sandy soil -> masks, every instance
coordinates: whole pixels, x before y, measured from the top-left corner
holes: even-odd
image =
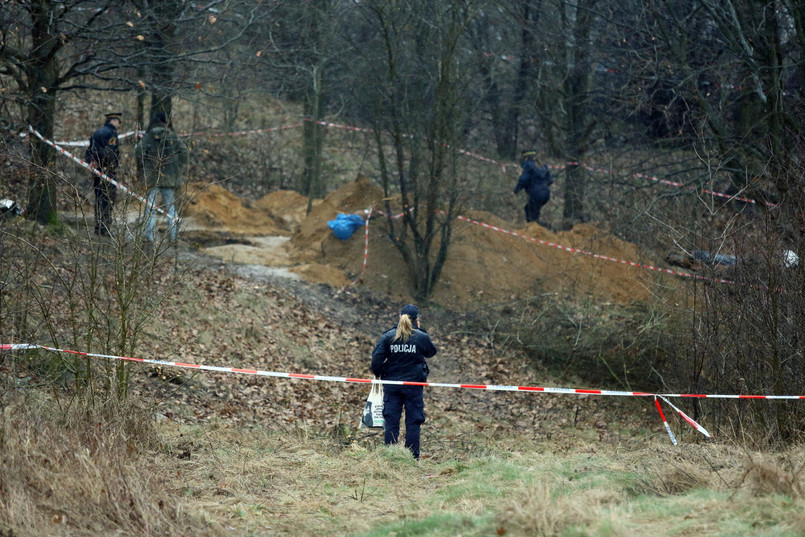
[[[402,300],[410,299],[412,291],[403,259],[388,237],[389,219],[377,210],[384,206],[380,189],[366,178],[358,178],[322,200],[314,200],[308,213],[308,200],[294,191],[276,191],[250,205],[216,184],[191,184],[186,193],[184,238],[201,243],[204,252],[225,262],[272,267],[298,276],[311,283],[324,283],[337,287],[361,285]],[[509,232],[493,229],[465,220],[455,220],[450,255],[432,299],[441,304],[472,304],[505,302],[515,297],[552,293],[562,297],[621,303],[649,300],[659,279],[671,277],[626,264],[586,255],[579,250],[618,260],[651,263],[635,245],[618,240],[596,224],[579,224],[569,231],[556,233],[532,223],[522,229],[489,213],[471,212],[462,216]],[[370,221],[367,263],[363,272],[365,240],[364,229],[359,229],[346,242],[336,238],[326,224],[340,213],[356,213],[366,218],[368,209],[375,207]],[[400,228],[399,220],[394,222],[396,233]]]

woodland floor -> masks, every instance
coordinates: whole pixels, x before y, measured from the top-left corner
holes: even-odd
[[[371,378],[368,363],[376,337],[395,322],[400,307],[411,299],[402,262],[386,236],[386,218],[372,215],[366,270],[362,273],[365,233],[362,227],[347,242],[335,238],[326,223],[340,212],[366,214],[363,210],[377,205],[381,195],[368,180],[357,179],[317,203],[306,216],[306,200],[294,192],[278,191],[250,204],[217,185],[191,185],[187,192],[181,241],[173,252],[189,291],[167,301],[141,347],[144,358],[294,373]],[[430,382],[535,386],[590,388],[570,372],[561,380],[510,347],[499,346],[492,335],[496,321],[484,317],[484,304],[500,305],[524,296],[547,293],[560,298],[601,303],[601,307],[647,300],[676,285],[674,277],[558,248],[557,244],[627,260],[641,260],[644,254],[593,225],[584,223],[567,232],[554,233],[533,223],[522,230],[489,214],[473,213],[468,217],[524,235],[518,237],[464,221],[457,222],[451,256],[431,303],[421,305],[424,325],[441,351],[431,362]],[[617,444],[666,435],[650,401],[625,398],[432,388],[425,395],[430,424],[446,433],[434,435],[423,429],[426,456],[454,456],[453,448],[493,439],[519,437],[549,441],[556,449],[569,448],[578,440]],[[355,438],[373,442],[372,433],[354,431],[367,390],[360,385],[175,370],[143,368],[141,378],[161,376],[165,383],[144,382],[137,390],[153,393],[162,402],[161,415],[175,420],[222,419],[234,424],[291,425],[298,420],[334,432],[347,430]],[[182,415],[183,409],[195,408],[195,415]]]

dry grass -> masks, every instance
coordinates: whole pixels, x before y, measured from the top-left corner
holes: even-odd
[[[343,535],[368,531],[375,523],[396,519],[399,512],[421,517],[425,513],[415,507],[425,501],[434,481],[423,482],[425,464],[415,462],[407,451],[399,447],[370,449],[355,444],[348,446],[331,437],[312,437],[306,431],[297,429],[270,431],[256,429],[251,432],[228,428],[225,423],[214,423],[204,426],[185,428],[170,424],[165,425],[166,443],[177,442],[170,456],[159,458],[160,473],[174,476],[181,485],[181,494],[203,508],[212,517],[248,531],[287,535]]]
[[[383,447],[377,436],[356,442],[343,434],[341,421],[324,431],[280,421],[303,406],[290,384],[243,381],[225,388],[219,383],[221,405],[197,415],[206,401],[201,380],[157,392],[135,392],[124,406],[113,400],[83,406],[55,385],[48,392],[10,387],[14,379],[5,379],[0,394],[0,536],[163,535],[167,536],[328,535],[404,536],[559,535],[802,535],[805,531],[801,476],[805,454],[801,448],[774,456],[720,444],[683,444],[672,449],[660,429],[659,444],[617,427],[618,412],[604,412],[577,425],[576,415],[594,416],[613,402],[587,399],[568,405],[548,396],[530,400],[528,413],[509,401],[522,395],[428,393],[429,422],[423,434],[424,450],[433,456],[416,463],[404,449]],[[309,337],[267,317],[285,298],[251,286],[248,293],[229,277],[205,275],[197,296],[185,297],[178,289],[142,347],[180,340],[183,344],[140,354],[192,361],[198,356],[261,357],[266,361],[248,365],[281,370],[296,369],[312,357],[364,356],[360,347],[311,349]],[[501,207],[500,185],[478,183],[480,208]],[[352,409],[353,402],[320,387],[307,387],[321,396],[313,402],[331,401]],[[342,178],[352,179],[351,160],[338,153],[329,161]],[[277,141],[281,164],[295,162],[294,147]],[[480,349],[477,362],[485,365],[490,355],[506,355],[506,351]],[[154,421],[156,405],[175,418]],[[269,354],[290,359],[290,363],[268,362]],[[210,287],[225,286],[212,304]],[[475,357],[462,355],[461,367],[469,368]],[[509,215],[521,209],[508,195]],[[273,413],[259,402],[272,397]],[[214,386],[220,380],[210,374],[203,380]],[[290,320],[304,328],[305,315]],[[244,172],[242,183],[259,182]],[[308,423],[324,423],[317,417],[307,417]],[[354,136],[334,133],[332,139]],[[266,188],[275,178],[265,177]]]
[[[505,528],[509,533],[513,530],[523,534],[544,537],[562,536],[571,527],[619,527],[617,520],[608,513],[609,509],[625,500],[624,494],[620,491],[612,491],[599,488],[588,489],[569,496],[563,492],[563,483],[553,480],[539,482],[532,487],[523,487],[515,491],[510,505],[504,507],[503,514],[505,519],[500,522],[499,528]]]
[[[653,535],[739,535],[765,528],[763,535],[800,535],[804,526],[801,472],[805,455],[802,449],[771,455],[715,444],[670,446],[654,442],[635,449],[577,439],[560,451],[555,440],[518,441],[517,449],[506,449],[498,439],[485,440],[485,451],[452,449],[417,462],[402,447],[384,447],[378,436],[362,440],[300,426],[238,426],[220,418],[191,424],[153,418],[152,408],[135,402],[120,406],[112,400],[91,408],[33,390],[9,390],[4,393],[0,429],[3,464],[0,470],[0,535],[122,535],[214,536],[267,535],[464,535],[554,536],[567,535],[634,535],[645,531]],[[441,432],[430,430],[427,450],[439,449]]]
[[[187,527],[194,527],[197,535],[207,535],[207,524],[187,515],[185,506],[167,493],[164,476],[144,470],[148,463],[141,456],[141,451],[156,444],[151,422],[143,409],[131,404],[121,405],[112,400],[89,408],[71,407],[77,401],[57,401],[39,392],[16,393],[8,391],[3,398],[3,409],[0,415],[0,443],[4,461],[0,469],[0,531],[5,527],[8,535],[186,535]]]

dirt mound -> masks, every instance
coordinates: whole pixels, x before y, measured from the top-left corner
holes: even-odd
[[[552,293],[565,297],[589,297],[597,300],[623,303],[648,300],[656,275],[644,269],[608,259],[643,262],[641,253],[635,245],[618,240],[605,229],[592,224],[579,224],[569,231],[556,233],[532,223],[521,229],[490,213],[469,212],[461,216],[508,231],[504,232],[463,219],[455,221],[449,256],[432,299],[441,304],[505,302],[515,297]],[[308,216],[306,198],[292,192],[276,192],[247,207],[236,197],[216,185],[200,189],[192,206],[194,218],[240,233],[290,235],[290,240],[261,244],[253,239],[248,245],[228,245],[222,250],[210,249],[210,253],[232,260],[273,266],[288,264],[291,271],[314,283],[323,283],[341,287],[359,278],[362,285],[402,300],[410,299],[413,287],[403,259],[388,237],[388,219],[376,211],[371,217],[366,269],[363,273],[365,235],[362,228],[345,241],[336,238],[326,223],[340,213],[366,215],[365,209],[383,206],[382,191],[368,178],[360,177],[322,200],[317,200]],[[262,247],[270,251],[258,252]]]
[[[285,230],[289,232],[294,232],[298,230],[300,225],[307,217],[307,213],[308,199],[295,191],[284,190],[280,190],[271,193],[261,198],[253,204],[254,208],[264,211]],[[321,200],[313,200],[312,204],[314,209],[323,202]]]
[[[315,207],[301,224],[298,230],[293,236],[291,242],[296,251],[297,258],[301,262],[317,259],[322,251],[323,242],[333,236],[327,222],[335,219],[339,213],[348,214],[358,213],[364,216],[364,211],[374,205],[382,196],[382,190],[364,175],[354,181],[347,184],[331,194]]]
[[[551,292],[565,297],[589,296],[599,300],[623,303],[647,300],[655,278],[646,270],[558,247],[566,247],[623,260],[639,260],[641,254],[634,245],[616,239],[602,229],[590,224],[577,225],[571,231],[554,233],[534,223],[520,230],[488,213],[473,212],[466,217],[518,233],[520,237],[462,220],[455,221],[449,256],[433,297],[439,303],[505,302],[514,298]],[[341,241],[329,233],[312,248],[305,250],[299,244],[300,237],[294,236],[291,241],[296,249],[310,253],[309,261],[341,269],[351,278],[360,277],[362,284],[403,300],[410,299],[411,284],[404,261],[387,236],[387,224],[384,217],[372,218],[370,225],[370,237],[365,274],[361,274],[364,255],[364,233],[357,233],[347,241]]]
[[[214,228],[238,234],[248,234],[269,235],[282,234],[282,228],[265,210],[255,209],[244,206],[242,200],[217,184],[192,183],[188,185],[186,193],[188,201],[184,208],[184,216],[191,217],[195,226]]]

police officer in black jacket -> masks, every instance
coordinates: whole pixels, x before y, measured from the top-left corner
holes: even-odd
[[[97,169],[110,178],[116,180],[119,161],[119,149],[117,128],[121,125],[122,113],[111,113],[105,115],[105,124],[95,131],[90,138],[89,146],[85,153],[85,159],[93,169]],[[112,209],[115,203],[117,190],[116,186],[93,173],[95,200],[95,234],[110,236],[112,216]]]
[[[426,383],[429,370],[425,358],[433,357],[437,353],[437,349],[426,332],[420,328],[418,307],[410,304],[402,308],[398,324],[383,334],[378,341],[372,354],[371,370],[379,379]],[[423,389],[423,385],[408,385],[384,384],[384,402],[383,415],[385,422],[385,445],[396,444],[399,437],[401,416],[404,408],[406,430],[405,445],[417,460],[420,454],[420,428],[425,419]]]
[[[525,189],[529,197],[528,201],[524,207],[526,222],[538,222],[541,226],[540,215],[541,209],[550,199],[550,187],[553,183],[553,179],[546,164],[538,168],[533,158],[537,155],[535,150],[531,149],[523,152],[522,171],[517,184],[514,190],[515,195],[521,190]]]

